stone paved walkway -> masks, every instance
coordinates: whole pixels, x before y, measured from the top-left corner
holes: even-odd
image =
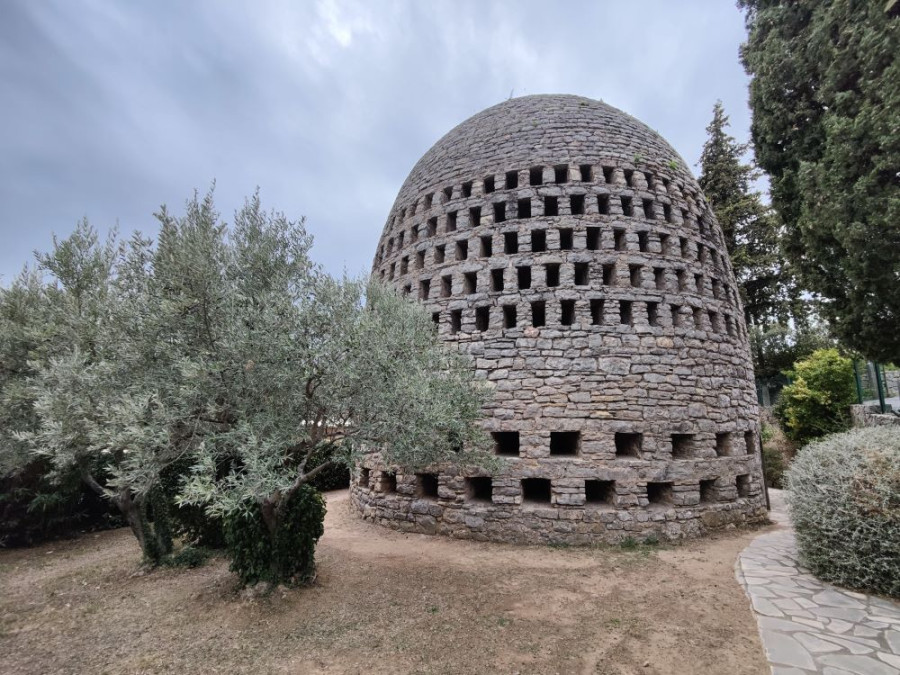
[[[900,604],[879,598],[849,591],[819,581],[798,565],[794,533],[787,520],[780,492],[772,490],[772,519],[782,525],[780,529],[757,537],[741,554],[736,564],[736,576],[745,589],[756,613],[763,644],[774,675],[801,675],[809,673],[822,673],[826,675],[900,675]]]

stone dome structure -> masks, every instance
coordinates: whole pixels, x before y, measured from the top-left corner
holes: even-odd
[[[758,412],[748,338],[737,288],[720,227],[683,160],[658,134],[628,115],[602,102],[569,95],[539,95],[511,99],[471,117],[441,138],[411,170],[391,210],[374,258],[373,273],[427,306],[443,340],[470,355],[473,366],[494,390],[483,421],[505,466],[491,477],[438,466],[428,473],[405,475],[373,458],[359,469],[351,488],[351,502],[365,518],[397,529],[501,541],[582,543],[647,537],[680,538],[730,524],[762,520],[766,513],[758,444]]]

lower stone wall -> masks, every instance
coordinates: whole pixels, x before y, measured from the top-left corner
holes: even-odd
[[[699,536],[707,532],[734,526],[765,522],[768,516],[756,457],[735,457],[716,460],[715,472],[720,478],[704,480],[702,484],[696,479],[666,480],[667,491],[663,503],[651,503],[648,493],[648,472],[633,471],[631,481],[615,480],[615,490],[601,503],[592,503],[585,487],[585,479],[570,475],[554,477],[547,503],[529,502],[523,495],[522,479],[511,475],[496,476],[491,479],[490,496],[475,495],[466,476],[453,469],[424,475],[437,482],[423,488],[423,474],[402,475],[375,468],[358,471],[351,487],[351,503],[364,519],[397,530],[478,540],[528,544],[564,544],[617,543],[627,538],[642,540],[653,536],[665,541]],[[692,473],[703,476],[705,471],[697,465]],[[650,482],[661,479],[649,474]]]
[[[881,414],[878,406],[864,405],[852,405],[850,408],[852,423],[854,427],[866,427],[895,425],[900,426],[900,416],[891,413]]]

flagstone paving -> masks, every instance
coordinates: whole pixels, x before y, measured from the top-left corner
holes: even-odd
[[[774,675],[801,675],[809,673],[822,673],[826,675],[900,675],[900,603],[844,589],[819,581],[799,565],[795,537],[786,515],[780,491],[770,490],[772,498],[771,518],[783,526],[779,529],[759,536],[741,553],[736,564],[736,575],[749,597],[756,615],[763,644]]]

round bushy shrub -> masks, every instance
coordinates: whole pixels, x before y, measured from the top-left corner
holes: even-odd
[[[347,488],[350,483],[350,472],[349,465],[339,457],[340,452],[332,448],[314,452],[308,462],[309,471],[328,461],[335,461],[331,466],[324,469],[312,479],[311,485],[322,492]]]
[[[303,485],[294,494],[287,503],[274,533],[270,533],[263,520],[259,506],[255,503],[247,509],[235,512],[226,517],[224,522],[226,550],[231,562],[230,568],[245,586],[263,582],[274,584],[303,585],[311,583],[315,577],[315,547],[324,530],[325,503],[320,493],[311,486]]]
[[[900,427],[875,427],[836,434],[811,444],[800,451],[786,474],[789,504],[802,563],[821,579],[844,586],[900,597]]]
[[[843,356],[835,349],[822,349],[814,352],[807,358],[795,363],[793,370],[789,372],[793,382],[784,387],[774,409],[774,413],[787,437],[794,442],[805,443],[813,439],[848,429],[850,425],[849,406],[857,402],[851,360]]]

